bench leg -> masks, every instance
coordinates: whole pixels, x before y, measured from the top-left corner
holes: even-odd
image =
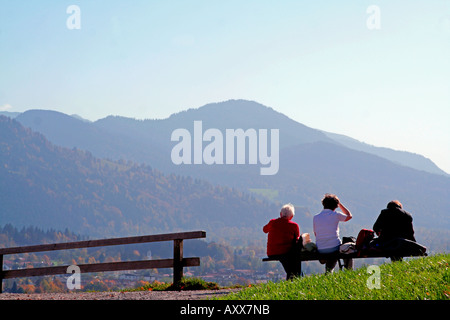
[[[183,277],[183,264],[182,266],[183,260],[183,240],[179,239],[175,240],[174,241],[174,256],[173,277],[173,284],[174,286],[178,286],[180,284]]]
[[[342,263],[340,259],[338,259],[339,267],[340,271],[341,270],[344,268],[348,270],[352,270],[353,268],[353,259],[349,258],[343,258],[342,261],[343,259]]]
[[[343,259],[344,265],[345,268],[349,270],[352,270],[353,268],[353,259],[351,258],[346,258],[348,259]]]

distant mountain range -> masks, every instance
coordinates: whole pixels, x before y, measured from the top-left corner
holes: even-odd
[[[418,227],[448,229],[450,225],[447,209],[450,205],[450,177],[427,158],[416,154],[372,146],[348,137],[307,127],[270,108],[252,101],[232,100],[225,102],[209,104],[197,109],[190,109],[173,115],[166,119],[141,120],[112,116],[93,122],[54,111],[30,110],[20,114],[9,115],[22,125],[42,134],[52,145],[67,148],[63,153],[72,154],[72,167],[84,162],[73,155],[78,154],[83,158],[89,155],[97,168],[101,162],[106,167],[117,168],[124,167],[139,171],[140,165],[170,181],[161,188],[177,188],[176,176],[199,181],[218,191],[207,193],[196,202],[195,211],[190,212],[183,221],[197,221],[193,224],[201,228],[201,219],[206,216],[212,220],[205,223],[214,223],[208,212],[220,212],[223,216],[237,217],[231,226],[240,230],[250,230],[257,235],[263,222],[276,216],[279,205],[285,202],[293,202],[298,208],[297,222],[310,229],[312,215],[321,209],[320,200],[325,192],[336,192],[354,214],[353,223],[358,226],[371,227],[379,212],[391,199],[399,199],[413,215],[415,223]],[[174,130],[182,128],[194,134],[194,121],[202,121],[203,131],[213,128],[223,133],[228,129],[279,129],[279,172],[271,176],[260,175],[260,164],[210,165],[175,165],[171,158],[171,151],[178,142],[170,140]],[[98,206],[86,216],[103,216],[106,211],[99,205],[110,206],[115,196],[99,198]],[[230,204],[223,200],[219,191],[227,189],[237,193],[230,197],[239,199],[239,195],[252,200],[246,204],[242,199]],[[33,162],[43,157],[37,154],[30,158],[29,150],[11,162],[25,161],[24,167],[34,168]],[[255,193],[266,196],[273,201],[264,204],[248,195]],[[134,214],[132,225],[149,214],[145,210]],[[158,203],[157,197],[147,190],[147,203]],[[137,193],[148,184],[143,177],[142,184],[133,186],[133,192]],[[58,185],[58,193],[69,192],[61,182],[51,182]],[[167,201],[169,206],[176,206],[176,195],[171,195]],[[182,226],[172,221],[166,224],[165,230]],[[255,209],[249,217],[238,207]],[[110,178],[104,177],[98,179],[118,179],[114,184],[126,183],[114,176]],[[189,197],[182,202],[188,206],[195,200]],[[16,203],[15,215],[19,214],[22,203]],[[115,228],[104,224],[103,229],[113,232]],[[138,205],[131,201],[125,204],[133,208]],[[59,169],[59,174],[63,180],[65,169]],[[20,194],[24,184],[14,190]],[[0,143],[9,144],[2,135]],[[50,157],[51,166],[59,166]],[[98,175],[112,174],[109,170]],[[101,218],[95,227],[102,225]],[[77,181],[80,186],[87,182]],[[203,141],[203,147],[209,144]],[[90,181],[96,179],[84,177]],[[44,176],[38,181],[45,181]],[[106,218],[110,222],[115,219]]]
[[[280,148],[306,143],[311,143],[319,141],[342,145],[351,149],[373,154],[404,166],[431,173],[448,175],[429,159],[419,154],[373,146],[344,135],[319,130],[307,127],[270,108],[252,101],[240,100],[231,100],[220,103],[212,103],[196,109],[191,109],[173,115],[166,119],[142,120],[113,116],[91,122],[77,115],[67,115],[59,112],[46,110],[30,110],[23,113],[11,112],[0,112],[0,114],[14,118],[25,126],[42,133],[55,144],[71,148],[76,147],[84,150],[88,150],[101,157],[109,157],[113,159],[126,158],[140,162],[153,163],[157,168],[167,166],[171,162],[165,157],[159,157],[153,152],[149,152],[146,148],[160,148],[166,151],[172,147],[170,140],[170,134],[174,129],[192,126],[193,121],[202,120],[205,128],[216,128],[222,130],[229,128],[252,128],[257,129],[278,128],[282,130],[280,141]]]

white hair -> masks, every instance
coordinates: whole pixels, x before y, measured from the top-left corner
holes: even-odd
[[[295,210],[293,205],[290,203],[283,205],[280,212],[282,217],[288,218],[292,218],[295,214]]]

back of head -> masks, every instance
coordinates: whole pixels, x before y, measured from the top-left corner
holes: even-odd
[[[292,219],[295,214],[295,210],[293,205],[291,203],[287,203],[289,204],[285,204],[281,209],[280,214],[281,217],[289,219]]]
[[[323,197],[322,202],[324,209],[326,209],[335,210],[338,206],[339,202],[339,198],[336,195],[332,194],[325,194],[324,199]]]
[[[394,200],[390,201],[387,205],[387,208],[390,209],[395,209],[397,208],[402,209],[402,203],[401,205],[400,201],[396,200]]]

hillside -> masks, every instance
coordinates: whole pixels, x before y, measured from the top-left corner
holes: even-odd
[[[145,164],[138,164],[128,161],[111,161],[96,158],[89,152],[55,146],[42,135],[25,128],[19,122],[0,115],[0,196],[2,224],[10,223],[17,227],[30,225],[44,228],[69,229],[74,232],[92,237],[103,237],[113,235],[124,235],[128,236],[136,234],[171,232],[178,230],[206,230],[209,240],[225,236],[230,240],[237,238],[241,241],[244,232],[250,238],[255,230],[255,226],[263,223],[280,208],[254,196],[240,192],[228,187],[216,186],[201,180],[174,175],[166,175]]]
[[[280,149],[305,143],[326,142],[369,153],[394,162],[400,165],[431,173],[447,175],[432,162],[421,155],[384,148],[371,146],[352,138],[311,128],[293,120],[271,108],[252,101],[240,100],[230,100],[224,102],[208,104],[196,109],[191,109],[174,114],[166,119],[159,119],[137,120],[123,117],[109,116],[94,122],[88,122],[77,116],[69,116],[59,112],[42,110],[30,110],[21,114],[3,113],[9,116],[13,116],[25,126],[43,134],[54,144],[71,148],[75,147],[92,152],[96,157],[113,159],[117,160],[122,158],[138,162],[144,162],[165,172],[177,172],[185,174],[201,174],[190,168],[189,173],[183,168],[171,165],[170,157],[170,150],[173,146],[170,141],[171,132],[178,128],[191,128],[194,120],[202,120],[206,128],[216,128],[223,131],[227,128],[252,128],[256,129],[265,128],[278,128],[282,130],[280,141]]]
[[[366,266],[356,270],[337,272],[330,274],[313,275],[289,281],[257,285],[220,298],[226,300],[450,300],[450,271],[449,267],[450,259],[450,254],[440,254],[428,257],[415,259],[408,261],[390,263],[381,265],[379,271],[379,282],[375,281],[373,270],[369,273]]]
[[[277,186],[280,194],[284,196],[283,200],[290,199],[296,203],[313,205],[316,210],[320,210],[320,195],[323,190],[339,194],[341,199],[347,203],[354,213],[354,219],[352,223],[365,225],[371,227],[380,210],[386,206],[387,201],[394,199],[400,199],[407,210],[411,211],[416,225],[430,228],[438,226],[449,229],[450,225],[446,211],[442,205],[446,206],[450,205],[450,200],[446,200],[450,191],[450,178],[443,176],[435,175],[398,165],[392,162],[376,156],[331,144],[322,142],[318,142],[285,149],[281,153],[280,158],[285,159],[277,176],[273,178],[272,187]],[[311,194],[317,195],[316,201],[310,199]],[[291,185],[282,184],[288,180],[292,181]]]
[[[397,164],[418,170],[441,175],[448,176],[446,172],[441,169],[429,159],[421,155],[412,153],[410,152],[394,150],[389,148],[373,146],[344,135],[327,132],[323,132],[330,138],[346,147],[378,156],[391,161]]]

